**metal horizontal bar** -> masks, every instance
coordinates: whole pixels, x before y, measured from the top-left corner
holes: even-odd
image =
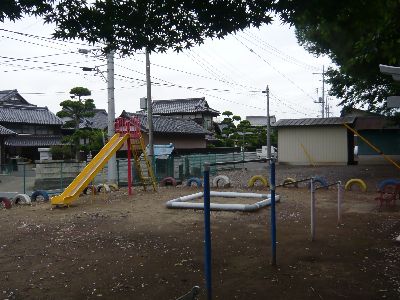
[[[334,182],[336,183],[329,184],[326,186],[320,186],[315,188],[315,190],[321,189],[336,185],[338,184],[338,182]]]
[[[264,163],[269,161],[273,159],[251,159],[253,160],[249,160],[231,161],[217,162],[211,163],[205,162],[204,165],[213,166],[227,165],[234,164],[246,163],[253,162],[260,162]]]

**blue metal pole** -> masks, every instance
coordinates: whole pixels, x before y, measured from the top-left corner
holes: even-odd
[[[270,162],[270,183],[271,187],[270,191],[271,195],[271,233],[272,253],[272,258],[271,263],[274,267],[276,264],[276,223],[275,202],[275,162],[273,158]]]
[[[204,213],[205,247],[205,275],[206,279],[207,297],[208,300],[212,300],[212,282],[211,275],[212,271],[211,266],[211,241],[210,218],[210,192],[209,175],[210,167],[208,163],[204,163]]]

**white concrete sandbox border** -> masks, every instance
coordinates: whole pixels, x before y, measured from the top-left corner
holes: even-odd
[[[261,208],[271,205],[270,194],[245,193],[233,192],[224,192],[210,191],[210,197],[240,198],[254,198],[265,199],[252,204],[228,204],[210,203],[210,210],[231,211],[245,211],[250,212],[255,211]],[[169,208],[196,209],[204,209],[204,203],[198,203],[188,202],[191,200],[202,198],[204,194],[203,192],[197,193],[173,199],[166,202],[166,207]],[[275,198],[276,202],[280,202],[280,196],[276,194]]]

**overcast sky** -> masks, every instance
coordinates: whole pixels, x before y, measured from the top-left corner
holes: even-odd
[[[306,52],[297,42],[293,28],[275,22],[257,29],[252,28],[238,34],[229,36],[222,40],[207,40],[204,44],[178,54],[173,52],[151,55],[152,96],[154,100],[200,97],[205,97],[211,107],[221,112],[228,110],[243,117],[251,115],[266,115],[266,96],[260,92],[269,85],[271,93],[270,105],[272,114],[276,115],[277,119],[315,117],[320,116],[320,105],[312,102],[317,100],[317,89],[321,96],[321,75],[312,74],[322,72],[322,66],[328,67],[331,63],[328,58],[317,58]],[[39,37],[50,37],[53,29],[51,25],[44,25],[40,19],[26,18],[16,23],[8,22],[0,23],[0,54],[2,72],[0,74],[1,90],[16,89],[31,103],[40,106],[47,106],[53,112],[59,111],[61,101],[69,98],[69,91],[72,87],[81,86],[89,88],[98,108],[107,108],[106,62],[104,57],[96,56],[96,52],[86,55],[78,53],[78,49],[95,49],[79,41],[67,42],[50,40]],[[146,96],[145,75],[145,56],[141,52],[126,58],[115,56],[115,93],[116,115],[120,114],[122,110],[133,112],[139,110],[139,98]],[[338,100],[330,98],[332,116],[338,116],[340,110],[337,106]],[[82,67],[98,67],[99,73],[82,71]]]

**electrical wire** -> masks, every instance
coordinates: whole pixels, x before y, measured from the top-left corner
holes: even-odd
[[[0,28],[0,32],[1,31],[14,34],[36,39],[38,39],[55,44],[65,46],[65,44],[72,44],[76,45],[83,46],[87,47],[88,45],[83,43],[72,41],[66,41],[49,37],[42,36],[31,34],[21,32],[10,30],[4,28]]]
[[[271,63],[266,60],[260,55],[251,48],[245,44],[235,36],[235,39],[241,44],[245,47],[251,52],[258,57],[263,61],[268,64],[271,68],[287,80],[293,85],[314,101],[315,101],[315,98],[313,97],[302,88],[298,85],[291,79],[272,65]]]
[[[287,62],[289,62],[295,64],[308,70],[313,70],[311,71],[319,70],[317,67],[301,61],[296,58],[285,53],[279,49],[273,46],[266,42],[262,39],[249,32],[248,32],[243,31],[241,37],[249,42],[250,42],[257,46],[261,49],[269,53],[274,55],[279,58]],[[254,42],[253,40],[255,40],[270,49],[270,50],[267,49]],[[248,39],[242,36],[247,35]]]

